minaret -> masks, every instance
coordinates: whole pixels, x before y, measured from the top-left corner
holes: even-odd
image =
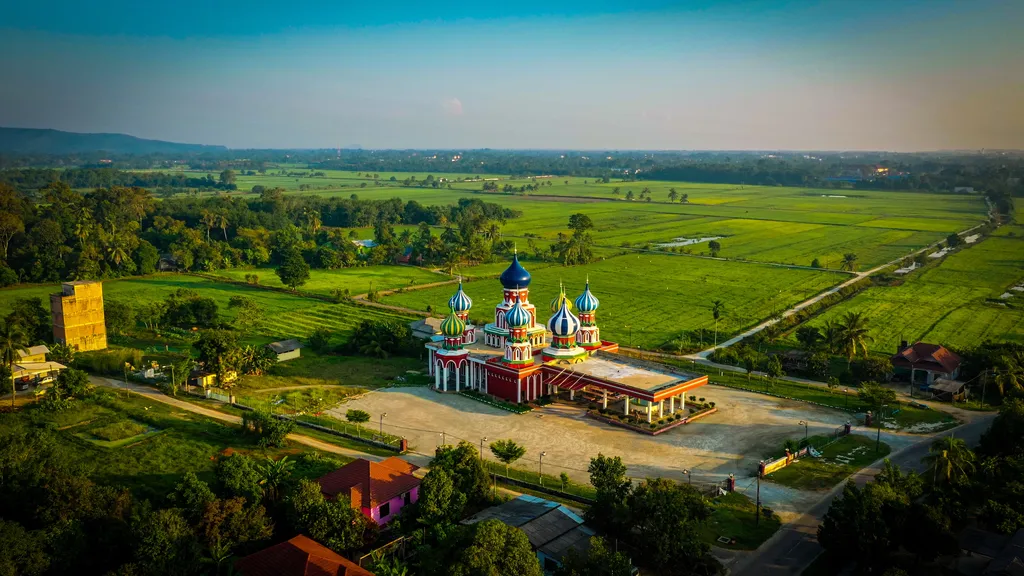
[[[578,362],[586,358],[588,354],[587,350],[577,345],[577,333],[580,327],[580,320],[571,312],[569,300],[565,298],[560,298],[560,307],[549,320],[547,327],[552,334],[552,342],[542,351],[542,357],[545,362],[558,361]]]
[[[449,306],[453,312],[464,324],[463,344],[470,344],[476,342],[475,327],[469,320],[468,314],[472,306],[472,301],[464,291],[461,277],[460,276],[458,290],[448,301]]]
[[[588,277],[584,292],[576,298],[575,303],[576,307],[579,312],[579,318],[581,326],[576,333],[576,341],[579,345],[588,350],[594,350],[600,347],[602,343],[600,337],[599,329],[596,323],[596,311],[599,306],[599,301],[590,291]]]
[[[543,346],[545,330],[536,324],[536,307],[530,303],[528,298],[529,292],[528,287],[531,281],[530,273],[520,263],[516,252],[511,263],[499,278],[503,288],[503,298],[495,307],[494,323],[488,323],[484,328],[484,344],[494,348],[504,348],[509,330],[505,317],[517,300],[530,316],[530,323],[527,329],[527,337],[533,346]]]
[[[516,295],[513,305],[505,314],[505,323],[509,332],[508,336],[505,340],[505,353],[501,363],[509,366],[520,367],[531,366],[534,362],[532,348],[528,333],[533,318]]]

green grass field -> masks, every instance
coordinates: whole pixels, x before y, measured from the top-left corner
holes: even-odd
[[[575,267],[552,266],[536,268],[529,261],[524,264],[532,272],[531,300],[539,309],[539,319],[545,322],[550,315],[549,303],[556,296],[559,281],[565,282],[571,299],[581,292],[588,276],[593,292],[602,301],[597,317],[603,338],[646,348],[658,347],[677,337],[680,331],[705,328],[705,344],[713,343],[715,322],[710,311],[712,300],[721,299],[727,306],[719,325],[719,340],[793,304],[825,289],[835,281],[831,274],[805,270],[796,270],[758,264],[726,262],[677,256],[643,254],[613,257],[590,265]],[[429,306],[436,311],[446,310],[448,299],[455,290],[452,285],[390,295],[384,298],[384,303],[424,310]],[[502,297],[501,285],[496,279],[469,281],[464,288],[475,303],[471,318],[493,322],[493,309]]]
[[[347,290],[353,295],[367,293],[371,288],[375,290],[388,290],[416,285],[451,280],[448,276],[409,266],[368,266],[334,270],[315,269],[310,271],[310,280],[300,288],[304,292],[330,296],[334,290]],[[221,276],[237,282],[244,282],[246,275],[257,274],[261,285],[284,288],[273,268],[260,268],[256,269],[228,269],[215,272],[216,276]]]
[[[892,354],[900,340],[936,342],[947,346],[968,347],[989,340],[1024,342],[1024,293],[1008,289],[1024,280],[1024,238],[1000,236],[984,239],[975,245],[963,248],[947,257],[940,263],[910,274],[902,285],[890,287],[873,287],[838,305],[810,322],[818,327],[826,320],[833,320],[850,311],[861,312],[868,319],[872,340],[869,345],[871,351]],[[1000,298],[1004,294],[1011,294],[1008,298]]]
[[[756,504],[747,496],[738,492],[732,492],[713,499],[712,504],[714,511],[709,521],[700,528],[701,540],[708,544],[736,550],[754,550],[775,533],[781,526],[781,519],[775,514],[770,518],[761,517],[760,522],[756,522]],[[722,536],[735,540],[735,544],[723,544],[716,540]]]
[[[852,474],[871,463],[889,454],[891,448],[886,444],[881,442],[877,451],[875,439],[856,434],[850,434],[822,449],[820,458],[806,457],[766,476],[767,480],[792,488],[804,490],[828,490]]]

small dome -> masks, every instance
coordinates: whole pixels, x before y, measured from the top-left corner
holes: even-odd
[[[559,294],[556,298],[551,301],[550,310],[553,314],[561,308],[563,301],[567,306],[570,311],[572,308],[572,304],[567,297],[565,293],[564,287],[560,284],[560,290]]]
[[[588,280],[584,291],[575,301],[576,308],[581,312],[594,312],[599,306],[599,301],[591,292],[589,288],[589,280]]]
[[[465,293],[463,290],[461,279],[457,292],[452,296],[448,302],[448,304],[452,311],[459,313],[468,312],[472,306],[472,300]]]
[[[511,328],[521,328],[529,326],[532,318],[530,314],[522,305],[522,304],[517,297],[515,303],[506,313],[505,318],[507,325]]]
[[[444,336],[452,338],[459,337],[463,335],[465,328],[465,323],[453,312],[443,320],[440,326],[441,331]]]
[[[580,326],[580,321],[569,309],[568,299],[565,299],[557,312],[548,320],[548,328],[554,336],[565,337],[570,337],[576,334]]]
[[[519,263],[517,254],[515,254],[511,263],[505,271],[501,275],[499,279],[505,289],[510,290],[527,288],[531,281],[531,276],[527,270]]]

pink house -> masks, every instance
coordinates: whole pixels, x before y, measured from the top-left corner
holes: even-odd
[[[412,474],[418,467],[397,457],[390,457],[378,463],[360,458],[318,479],[323,494],[330,499],[342,495],[349,497],[352,507],[360,509],[363,514],[382,526],[397,515],[403,507],[417,501],[419,489],[420,479]]]

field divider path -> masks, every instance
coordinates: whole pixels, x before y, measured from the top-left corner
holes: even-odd
[[[128,391],[144,396],[148,399],[190,412],[211,418],[229,424],[240,425],[242,420],[239,416],[200,406],[168,396],[161,391],[152,387],[130,382],[126,386]],[[289,433],[287,439],[321,451],[333,453],[352,458],[361,458],[373,461],[382,461],[385,457],[358,451],[342,447],[301,434]],[[93,384],[123,391],[126,387],[123,382],[90,375],[90,380]],[[418,466],[425,466],[429,459],[424,462],[422,457],[414,457]],[[409,459],[409,455],[402,456]]]
[[[852,278],[795,305],[776,317],[770,318],[720,344],[693,354],[683,356],[683,358],[694,360],[701,360],[703,364],[722,369],[736,368],[708,361],[708,356],[718,349],[729,347],[736,344],[744,339],[780,322],[787,317],[791,316],[852,284],[879,272],[884,269],[899,263],[905,258],[915,256],[929,250],[934,249],[946,241],[941,240],[866,271],[856,273]],[[957,233],[962,237],[986,224],[979,224]]]

